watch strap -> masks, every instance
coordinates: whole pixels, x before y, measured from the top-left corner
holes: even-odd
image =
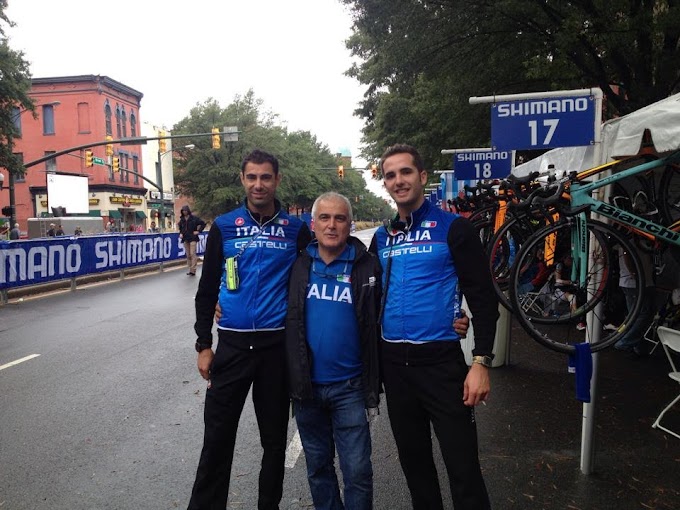
[[[197,341],[195,344],[195,348],[196,352],[200,353],[202,351],[206,349],[210,349],[213,345],[210,343]]]
[[[491,369],[493,359],[489,356],[483,355],[485,356],[479,355],[472,357],[472,363],[476,363]]]

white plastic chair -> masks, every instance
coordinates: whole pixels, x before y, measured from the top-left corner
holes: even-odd
[[[672,370],[668,375],[672,379],[680,384],[680,372],[676,367],[669,349],[680,353],[680,331],[662,326],[657,327],[657,333],[663,348],[670,363]],[[675,399],[663,409],[651,427],[663,430],[680,439],[680,434],[677,433],[661,425],[660,422],[665,413],[677,403],[680,399],[680,391]]]

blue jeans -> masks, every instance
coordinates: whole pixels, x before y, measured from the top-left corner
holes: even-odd
[[[312,497],[316,510],[363,510],[372,508],[373,492],[373,475],[371,461],[371,441],[360,376],[344,381],[325,385],[313,384],[313,400],[294,401],[295,416],[306,459],[308,480]],[[337,449],[344,485],[344,507],[340,497],[339,486],[334,464],[335,448]]]

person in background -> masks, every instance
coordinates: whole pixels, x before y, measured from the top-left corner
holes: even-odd
[[[74,233],[75,236],[80,236],[84,233],[83,232],[80,226],[76,226]]]
[[[159,231],[159,230],[154,221],[152,221],[148,230],[150,234],[151,233],[158,233]]]
[[[59,223],[56,230],[55,235],[58,236],[64,236],[65,234],[65,233],[61,224]]]
[[[54,223],[50,223],[49,227],[51,227],[47,230],[46,235],[49,237],[55,237],[56,235],[56,226]]]
[[[438,476],[433,458],[431,428],[437,436],[448,477],[455,510],[485,510],[491,508],[478,457],[478,446],[474,407],[488,398],[490,387],[488,369],[491,365],[498,309],[489,266],[477,233],[466,218],[436,208],[424,199],[424,190],[428,180],[423,161],[417,150],[409,145],[398,144],[385,150],[380,163],[385,187],[397,204],[397,217],[384,228],[378,228],[369,249],[377,255],[383,269],[384,310],[381,314],[382,340],[380,347],[382,373],[389,416],[402,468],[406,478],[414,509],[443,510],[443,505]],[[472,366],[468,369],[453,321],[460,313],[461,291],[469,304],[475,333]]]
[[[202,272],[195,299],[198,369],[202,377],[208,381],[204,410],[204,442],[188,510],[226,508],[238,424],[246,398],[252,385],[252,397],[264,452],[259,475],[258,510],[276,510],[282,497],[289,403],[285,364],[285,324],[287,307],[289,274],[295,260],[312,238],[305,223],[288,214],[274,195],[282,179],[277,158],[266,152],[254,149],[242,162],[240,178],[247,197],[243,205],[216,218],[208,234]],[[217,324],[218,340],[216,351],[212,350],[212,321],[218,301],[223,312]]]
[[[19,223],[15,223],[9,234],[9,239],[12,240],[19,240],[20,236]]]
[[[187,275],[195,277],[198,259],[196,252],[197,243],[199,239],[198,235],[205,227],[205,222],[197,216],[192,215],[191,211],[188,205],[184,205],[181,209],[181,219],[179,220],[178,227],[180,234],[179,236],[184,246],[186,254],[188,270]]]

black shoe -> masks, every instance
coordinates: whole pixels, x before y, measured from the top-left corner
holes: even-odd
[[[187,272],[186,275],[192,275],[192,273],[191,272]]]
[[[193,276],[197,275],[196,274],[196,273],[191,272],[189,273],[188,274],[188,275]]]

